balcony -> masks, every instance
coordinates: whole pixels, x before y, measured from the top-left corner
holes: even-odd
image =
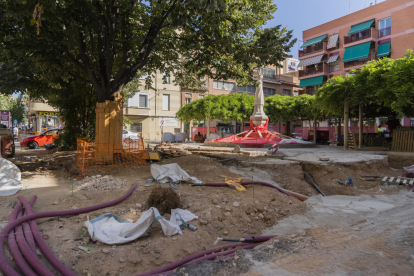
[[[386,36],[391,35],[391,27],[387,27],[389,28],[380,29],[378,32],[378,36],[379,38],[382,37]]]
[[[317,65],[319,66],[309,68],[305,68],[305,70],[299,70],[299,78],[302,77],[313,75],[327,75],[329,71],[328,66],[325,64],[324,64]]]
[[[317,43],[319,44],[312,45],[303,49],[304,50],[299,50],[299,57],[301,57],[309,55],[315,53],[321,52],[327,50],[326,47],[326,42],[321,42],[323,43]]]
[[[368,56],[367,58],[361,59],[356,60],[347,62],[344,63],[344,68],[348,68],[361,66],[370,61],[376,58],[376,54],[375,52],[371,52]]]
[[[344,44],[346,45],[352,43],[358,42],[364,40],[370,39],[372,40],[376,39],[375,35],[376,37],[377,32],[375,28],[372,28],[370,29],[344,37]]]

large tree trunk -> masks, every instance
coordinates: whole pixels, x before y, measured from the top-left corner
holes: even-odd
[[[114,155],[122,151],[122,138],[123,116],[123,100],[122,95],[118,94],[114,97],[114,101],[106,101],[102,103],[97,103],[96,108],[96,112],[95,149],[95,162],[105,163],[112,162]]]
[[[207,130],[206,135],[206,139],[209,140],[210,138],[210,120],[208,117],[206,120]]]
[[[317,137],[317,121],[318,120],[314,119],[314,139],[313,140],[315,141],[313,141],[316,145]]]

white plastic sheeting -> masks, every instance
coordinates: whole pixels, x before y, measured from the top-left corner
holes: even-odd
[[[150,170],[152,175],[155,180],[161,183],[167,183],[171,182],[176,183],[180,181],[183,181],[196,184],[202,184],[202,181],[200,180],[195,177],[191,177],[188,173],[181,169],[179,165],[177,163],[173,163],[171,164],[161,165],[153,164],[151,165]]]
[[[16,193],[22,188],[21,182],[21,173],[18,167],[14,164],[6,159],[0,158],[0,196],[7,196],[12,195]]]
[[[182,221],[187,222],[199,218],[188,210],[176,209],[171,210],[171,215],[170,222],[160,215],[159,211],[155,207],[151,207],[150,209],[144,212],[137,222],[133,223],[112,214],[106,214],[94,219],[90,221],[86,221],[84,224],[87,228],[92,240],[108,244],[120,244],[132,241],[144,235],[154,222],[158,221],[161,225],[163,232],[166,236],[170,236],[183,233],[180,228]]]

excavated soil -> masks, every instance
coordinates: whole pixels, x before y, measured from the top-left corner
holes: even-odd
[[[40,230],[49,237],[46,242],[58,258],[78,275],[84,275],[86,270],[92,275],[134,275],[155,269],[200,251],[226,244],[223,242],[213,245],[218,237],[237,238],[261,234],[263,230],[290,216],[305,214],[307,205],[293,197],[289,197],[272,188],[256,185],[247,186],[247,191],[240,192],[228,187],[191,187],[186,183],[177,184],[178,190],[172,192],[178,196],[182,207],[186,208],[200,218],[190,222],[199,229],[195,232],[185,228],[182,235],[165,237],[159,223],[154,223],[147,235],[127,244],[112,246],[92,241],[83,225],[85,221],[109,213],[136,221],[147,208],[152,207],[152,202],[148,202],[152,194],[156,192],[158,198],[164,198],[159,191],[166,184],[144,183],[150,177],[150,162],[143,166],[105,168],[86,172],[86,176],[109,175],[120,179],[127,184],[117,189],[107,191],[71,190],[78,180],[74,152],[43,152],[38,151],[25,151],[13,161],[19,164],[25,173],[23,185],[29,187],[18,192],[28,200],[33,195],[37,195],[38,199],[34,206],[34,212],[65,210],[90,206],[114,200],[124,194],[135,181],[139,185],[134,193],[120,204],[86,214],[50,220],[42,219],[38,221]],[[245,180],[264,181],[309,196],[319,193],[304,179],[302,171],[306,171],[326,194],[358,195],[367,194],[396,193],[401,188],[393,186],[387,187],[379,186],[379,182],[372,183],[356,179],[358,175],[384,175],[392,172],[389,168],[366,165],[344,166],[302,165],[297,162],[227,154],[218,154],[209,156],[189,155],[162,161],[158,164],[178,163],[189,175],[197,177],[204,182],[223,182],[225,177],[240,177]],[[5,222],[17,201],[15,195],[1,198],[0,207],[0,223]],[[21,155],[28,155],[32,153],[42,157],[52,157],[60,162],[26,162],[21,160]],[[350,176],[355,181],[354,187],[347,187],[337,184],[334,179],[344,181]],[[39,257],[52,271],[56,272],[44,261],[44,257]],[[87,247],[88,251],[80,250],[78,246]],[[169,210],[166,210],[165,218],[169,219]],[[39,167],[45,168],[37,174]],[[286,245],[289,250],[293,247]]]
[[[181,206],[180,198],[179,197],[172,188],[154,188],[148,198],[147,202],[147,206],[156,207],[159,211],[161,215],[171,212],[172,209],[180,208]]]

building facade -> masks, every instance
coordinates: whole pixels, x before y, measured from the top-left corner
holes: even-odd
[[[54,108],[49,105],[45,102],[40,100],[30,99],[28,105],[28,118],[31,129],[31,132],[38,133],[45,130],[53,128],[58,128],[62,127],[62,123],[59,112]]]
[[[312,94],[331,77],[348,74],[350,70],[359,68],[369,61],[383,57],[389,57],[393,59],[402,58],[408,49],[414,48],[414,1],[410,0],[388,0],[326,23],[304,31],[303,36],[304,43],[299,51],[299,67],[303,67],[299,72],[300,87],[304,89],[303,93]]]

